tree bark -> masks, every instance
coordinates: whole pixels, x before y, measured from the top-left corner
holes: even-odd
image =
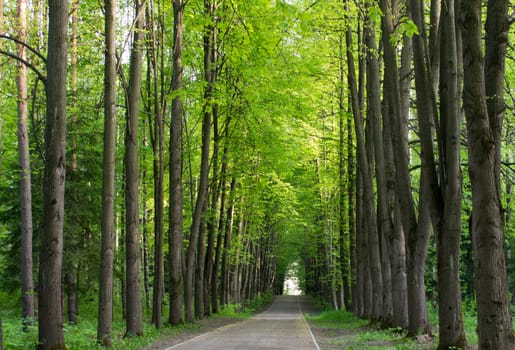
[[[375,156],[375,172],[377,191],[378,243],[378,248],[381,248],[379,257],[375,257],[379,262],[382,268],[383,287],[381,319],[382,326],[387,327],[391,327],[393,322],[393,309],[391,272],[389,255],[386,243],[386,239],[392,235],[393,225],[388,207],[385,165],[385,153],[382,126],[380,75],[380,70],[377,55],[377,47],[373,27],[368,34],[365,41],[368,49],[367,54],[367,85],[368,111],[367,119],[372,128]]]
[[[115,173],[116,109],[116,49],[115,38],[116,16],[116,0],[106,0],[104,4],[105,10],[105,42],[106,48],[105,55],[104,78],[104,122],[103,155],[102,196],[102,205],[101,228],[102,232],[101,245],[101,256],[99,290],[97,342],[107,348],[111,346],[111,335],[113,307],[113,283],[115,230],[114,226],[115,212],[114,204],[115,192]]]
[[[61,299],[62,261],[63,253],[64,197],[65,186],[66,161],[66,79],[67,65],[62,63],[67,61],[68,1],[49,0],[49,17],[46,92],[47,100],[45,136],[45,165],[43,185],[43,227],[41,241],[41,247],[39,281],[39,323],[39,337],[38,350],[50,350],[65,349],[63,329],[63,317]]]
[[[163,116],[165,113],[164,99],[162,89],[164,89],[161,83],[160,78],[159,71],[165,68],[160,66],[159,56],[160,52],[159,49],[162,44],[156,36],[154,19],[150,19],[147,25],[151,42],[148,57],[151,68],[148,74],[152,76],[149,80],[151,93],[153,97],[150,101],[153,101],[153,108],[154,124],[152,142],[153,149],[154,211],[154,277],[153,288],[152,321],[158,330],[162,325],[162,307],[164,288],[164,258],[163,254],[164,248],[164,170],[165,166],[164,159],[165,138],[164,133],[164,123]],[[148,3],[149,11],[153,12],[153,2]],[[161,31],[165,29],[160,28]]]
[[[343,302],[342,309],[350,310],[352,302],[351,287],[350,261],[349,246],[350,234],[351,228],[349,223],[345,230],[346,221],[351,219],[346,217],[345,198],[348,197],[347,202],[349,207],[351,201],[352,191],[347,191],[348,181],[347,177],[351,170],[349,169],[351,165],[347,161],[347,173],[346,171],[345,148],[347,140],[346,141],[346,134],[345,85],[345,64],[344,41],[343,35],[339,36],[339,76],[338,99],[339,127],[339,152],[338,156],[339,166],[339,244],[340,254],[339,261],[340,271],[342,278],[342,282]]]
[[[169,154],[170,160],[170,200],[169,219],[170,223],[169,240],[170,270],[170,310],[169,323],[173,325],[180,324],[183,320],[183,288],[184,290],[182,269],[183,261],[183,211],[182,168],[182,116],[183,112],[182,101],[180,93],[182,90],[182,62],[183,28],[184,4],[183,0],[173,0],[174,18],[173,70],[172,83],[172,93],[175,96],[172,101],[172,110],[170,132],[170,150]]]
[[[433,220],[436,225],[435,230],[438,254],[437,261],[438,269],[439,349],[458,348],[466,348],[467,344],[464,330],[461,303],[460,271],[459,267],[460,253],[462,186],[460,159],[460,128],[461,124],[460,105],[460,91],[461,79],[458,62],[458,37],[456,31],[454,0],[446,0],[442,6],[441,25],[440,96],[440,129],[441,141],[440,187],[433,191],[433,198],[438,200],[436,207],[433,211],[437,211],[439,217]]]
[[[207,224],[208,219],[205,214],[201,220],[199,232],[198,249],[196,269],[195,280],[195,315],[197,319],[203,319],[205,315],[205,310],[206,308],[204,304],[205,300],[205,285],[204,287],[205,279],[205,263],[207,247],[206,246]],[[203,206],[204,204],[203,212],[206,213],[208,212],[208,200],[205,200]],[[208,198],[208,195],[205,197]]]
[[[231,244],[232,240],[233,225],[234,219],[234,206],[236,183],[236,179],[234,176],[231,181],[230,187],[229,202],[229,207],[227,211],[227,216],[225,228],[224,246],[223,247],[221,267],[220,303],[223,307],[229,303],[229,294],[230,290],[229,275],[230,268],[229,264]]]
[[[70,60],[70,65],[71,95],[69,101],[70,108],[73,112],[70,116],[70,124],[69,130],[71,130],[70,136],[69,165],[69,171],[67,175],[67,184],[72,184],[77,181],[78,160],[77,155],[77,137],[75,131],[77,128],[77,113],[76,113],[78,101],[77,74],[78,52],[78,2],[73,2],[70,9],[71,19]],[[68,229],[66,234],[64,240],[72,243],[65,246],[65,250],[69,249],[71,253],[65,259],[65,277],[64,281],[66,286],[67,309],[68,323],[72,325],[77,325],[78,305],[78,300],[76,284],[76,258],[73,253],[77,246],[77,243],[73,236],[76,232]],[[80,200],[74,192],[67,196],[68,203],[70,208],[77,208]],[[70,222],[71,227],[81,227],[76,213],[71,209]]]
[[[509,306],[505,256],[503,246],[503,233],[502,212],[498,182],[499,170],[497,163],[500,156],[498,148],[502,111],[495,108],[504,105],[503,98],[504,62],[506,50],[508,27],[507,9],[508,1],[489,1],[487,13],[486,58],[483,63],[481,7],[482,2],[478,0],[470,0],[461,2],[464,78],[464,106],[467,122],[469,169],[472,191],[472,236],[476,277],[476,293],[478,316],[479,349],[512,349],[513,343]],[[496,96],[497,101],[491,101],[490,107],[488,101],[493,98],[487,96]]]
[[[370,278],[373,285],[372,306],[369,317],[374,321],[379,321],[382,310],[382,290],[383,286],[381,273],[381,269],[376,215],[374,205],[375,201],[374,197],[372,177],[369,160],[367,155],[364,136],[363,119],[359,106],[359,102],[357,90],[357,84],[355,76],[354,59],[352,52],[352,31],[349,25],[347,31],[346,38],[349,87],[351,90],[351,99],[355,128],[358,152],[358,160],[363,180],[363,188],[364,198],[363,202],[364,208],[364,215],[366,222],[366,234],[368,238],[366,247],[369,251],[370,257]],[[370,40],[366,39],[368,42],[367,46],[371,49],[370,32],[367,36]]]
[[[391,266],[393,315],[392,316],[392,326],[397,327],[407,328],[408,324],[407,291],[405,239],[400,220],[399,207],[396,202],[394,152],[392,142],[392,122],[395,111],[393,98],[400,98],[400,95],[393,95],[392,88],[393,79],[400,81],[396,69],[397,63],[391,59],[395,57],[392,53],[393,48],[390,39],[394,27],[393,18],[395,10],[393,1],[382,0],[380,3],[383,14],[382,21],[382,39],[385,50],[385,68],[384,78],[385,84],[383,92],[384,100],[384,110],[382,138],[383,147],[385,179],[383,185],[378,185],[378,189],[384,187],[386,191],[385,196],[386,213],[383,213],[383,221],[388,227],[385,233]]]
[[[23,330],[28,331],[28,326],[31,325],[34,317],[34,293],[33,272],[32,245],[33,233],[32,210],[31,172],[28,127],[28,107],[27,84],[27,68],[25,64],[18,62],[17,88],[18,92],[17,104],[18,114],[18,149],[20,169],[20,206],[21,216],[20,220],[21,228],[21,282],[22,316]],[[25,43],[27,39],[26,9],[27,5],[26,0],[17,0],[17,6],[18,28],[18,40]],[[25,46],[17,43],[17,54],[21,59],[26,60],[26,51]]]
[[[130,66],[130,74],[127,101],[127,122],[125,139],[126,147],[125,159],[126,165],[126,236],[126,262],[127,306],[126,333],[130,336],[143,336],[143,330],[140,267],[139,222],[138,150],[138,128],[142,74],[142,62],[145,18],[144,3],[136,0],[136,12],[133,47],[131,51]]]

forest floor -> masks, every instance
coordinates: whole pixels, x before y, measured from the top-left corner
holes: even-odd
[[[368,321],[358,319],[352,314],[341,311],[323,311],[310,297],[303,297],[301,301],[302,310],[314,336],[321,350],[333,350],[350,349],[354,350],[363,349],[401,349],[426,350],[433,349],[435,346],[431,338],[421,337],[417,339],[407,339],[403,334],[390,330],[381,330],[369,325]]]

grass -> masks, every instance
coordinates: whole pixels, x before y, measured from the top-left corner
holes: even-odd
[[[326,311],[316,316],[311,316],[307,315],[306,318],[307,319],[318,327],[328,329],[356,329],[364,327],[368,324],[368,321],[360,319],[353,314],[348,312],[336,310],[329,310],[331,311]]]
[[[433,325],[433,338],[431,343],[427,344],[422,344],[411,338],[407,337],[405,332],[399,329],[380,329],[369,326],[369,321],[360,319],[351,313],[344,311],[326,311],[317,316],[308,316],[306,317],[315,329],[333,330],[329,334],[330,339],[326,339],[330,348],[337,347],[351,350],[372,349],[394,349],[398,350],[411,349],[429,349],[436,348],[438,341],[438,310],[428,305],[430,324]],[[468,344],[477,344],[477,324],[476,313],[473,305],[464,305],[464,326],[467,338]],[[335,330],[342,330],[339,333]]]
[[[414,340],[406,337],[406,334],[397,329],[380,330],[369,326],[369,321],[360,319],[351,313],[344,311],[331,310],[323,312],[319,315],[306,317],[312,326],[316,329],[330,330],[328,338],[322,339],[323,343],[327,343],[330,349],[336,348],[360,350],[365,349],[397,349],[401,350],[408,349],[424,349],[423,345],[419,344]],[[338,334],[337,330],[345,331]],[[324,344],[321,348],[324,349]]]
[[[125,323],[120,314],[116,312],[112,327],[112,350],[127,350],[140,349],[156,340],[173,337],[184,331],[199,329],[200,325],[196,323],[188,323],[173,327],[165,325],[159,330],[149,323],[144,322],[144,337],[124,337],[125,331]],[[19,300],[14,296],[1,295],[3,308],[2,313],[3,339],[5,350],[24,350],[37,348],[38,336],[37,325],[31,326],[27,332],[23,332],[21,328],[20,309],[12,300]],[[65,344],[68,350],[81,350],[85,349],[102,350],[103,348],[96,344],[97,323],[96,316],[96,302],[94,299],[82,306],[77,325],[64,325]],[[272,295],[266,294],[259,297],[245,305],[229,305],[211,317],[219,317],[245,319],[250,317],[257,311],[261,309],[271,301]],[[165,319],[169,311],[165,308],[162,313]],[[149,320],[150,316],[147,311],[144,320]]]
[[[197,324],[186,324],[175,327],[164,326],[160,331],[148,323],[144,323],[144,337],[124,337],[125,331],[125,323],[122,321],[117,321],[113,323],[112,333],[113,345],[112,349],[138,349],[158,339],[168,337],[172,337],[184,330],[189,329],[195,329],[199,327]],[[95,349],[104,349],[95,343],[96,339],[97,325],[96,320],[85,319],[79,321],[78,325],[64,325],[65,342],[68,350]],[[3,319],[4,345],[5,350],[19,350],[32,349],[36,348],[38,337],[37,325],[30,327],[28,332],[25,333],[21,331],[21,320],[9,317]]]

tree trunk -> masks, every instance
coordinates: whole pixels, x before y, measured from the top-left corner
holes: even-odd
[[[225,228],[225,232],[223,252],[221,267],[220,303],[222,306],[229,304],[229,290],[230,286],[229,281],[229,264],[232,236],[234,217],[234,203],[236,182],[236,178],[234,176],[231,181],[230,187],[230,191],[229,200],[230,204],[227,212],[227,216]]]
[[[126,150],[125,156],[126,168],[126,225],[127,229],[126,236],[126,264],[127,304],[126,333],[130,336],[143,336],[143,330],[140,267],[139,220],[138,152],[138,130],[139,110],[142,75],[142,62],[145,18],[144,3],[136,0],[136,12],[133,47],[131,52],[130,65],[130,75],[128,88],[127,105]]]
[[[476,292],[478,315],[479,348],[504,350],[512,348],[513,344],[508,295],[505,258],[503,246],[503,235],[502,212],[498,182],[499,170],[497,163],[500,156],[498,146],[500,134],[501,118],[504,107],[498,110],[493,106],[503,106],[504,61],[506,52],[508,25],[507,11],[508,1],[489,1],[487,14],[486,51],[485,64],[483,60],[481,8],[482,2],[478,0],[462,1],[461,7],[464,74],[464,106],[467,122],[469,169],[472,191],[472,236],[476,277]],[[488,100],[498,100],[493,102],[489,108]]]
[[[103,155],[102,196],[102,207],[101,228],[102,232],[101,245],[101,255],[99,289],[97,342],[107,348],[111,346],[111,337],[113,306],[113,284],[115,227],[114,229],[115,210],[114,206],[115,190],[116,112],[116,50],[115,37],[116,15],[116,0],[105,0],[105,45],[106,43],[104,74],[104,122]]]
[[[142,216],[141,220],[142,232],[142,243],[141,252],[142,256],[143,278],[143,286],[145,298],[145,307],[146,309],[150,308],[150,289],[149,266],[149,256],[148,247],[149,235],[147,227],[149,211],[147,207],[147,191],[145,186],[142,190],[141,202],[142,208]],[[141,174],[141,180],[144,184],[146,177],[146,170],[143,170]],[[143,161],[144,163],[147,157],[143,156]],[[144,142],[142,147],[146,147],[145,142]],[[152,318],[153,323],[154,318]]]
[[[359,106],[359,102],[357,90],[357,84],[355,76],[354,59],[352,52],[352,30],[349,25],[346,36],[348,73],[349,86],[351,90],[351,101],[354,118],[358,152],[358,160],[363,180],[363,188],[364,198],[363,202],[364,208],[364,215],[366,222],[366,232],[368,239],[365,240],[366,246],[369,250],[370,268],[370,278],[373,285],[372,306],[370,316],[373,321],[379,321],[382,309],[382,292],[383,285],[382,281],[377,224],[374,203],[375,203],[370,165],[365,146],[363,120]],[[370,47],[371,41],[370,36],[372,31],[369,31],[368,39],[368,47]]]
[[[462,186],[460,159],[460,127],[461,123],[460,106],[460,91],[461,79],[458,62],[458,48],[457,41],[461,39],[457,36],[454,10],[455,5],[453,0],[447,0],[445,6],[442,7],[441,28],[440,97],[440,126],[442,138],[440,174],[440,184],[441,192],[433,193],[434,197],[443,195],[443,201],[438,202],[439,223],[435,229],[438,254],[437,263],[438,267],[439,329],[439,349],[458,348],[466,348],[467,344],[464,330],[461,303],[460,271],[459,267],[460,253]]]
[[[385,85],[383,92],[384,96],[384,112],[382,137],[377,135],[383,142],[384,148],[382,153],[384,157],[384,183],[380,186],[378,178],[378,189],[385,187],[384,199],[386,208],[382,221],[387,227],[385,234],[388,249],[391,272],[392,298],[393,313],[392,318],[392,326],[397,327],[407,328],[408,324],[407,292],[405,240],[401,225],[399,208],[396,202],[395,179],[395,170],[392,140],[392,118],[395,112],[393,99],[395,95],[391,92],[391,85]],[[383,0],[379,3],[383,12],[382,21],[382,40],[385,47],[385,66],[384,81],[391,83],[393,79],[399,80],[396,70],[391,66],[397,63],[392,60],[392,48],[390,38],[393,32],[393,19],[394,5],[392,1]]]
[[[225,225],[226,203],[227,203],[226,194],[226,164],[223,163],[220,178],[220,191],[221,195],[218,228],[217,227],[216,247],[214,253],[213,265],[211,275],[210,293],[212,313],[217,313],[219,308],[218,291],[218,282],[220,266],[220,259],[222,254]]]
[[[49,18],[46,91],[47,100],[45,138],[46,151],[43,187],[43,227],[41,241],[41,248],[39,282],[39,339],[38,350],[50,350],[65,349],[63,329],[63,320],[61,300],[61,291],[63,244],[64,200],[66,164],[66,80],[67,65],[62,63],[67,61],[68,1],[49,0]]]
[[[68,267],[68,271],[65,275],[66,291],[67,295],[67,299],[68,319],[69,324],[76,325],[77,323],[78,305],[76,284],[75,275],[75,271],[76,269],[73,263],[70,263],[70,266]]]
[[[18,110],[18,147],[20,170],[20,206],[21,216],[20,220],[21,228],[21,282],[22,316],[23,330],[28,331],[28,326],[31,325],[34,317],[34,293],[33,272],[32,245],[33,233],[32,210],[31,172],[28,127],[28,107],[27,84],[27,68],[25,64],[18,62],[17,88],[18,92],[17,104]],[[26,0],[17,0],[17,6],[18,28],[18,39],[22,42],[26,42],[27,38],[26,10],[27,4]],[[17,43],[17,54],[20,59],[26,60],[26,48],[22,45]]]
[[[211,108],[213,101],[215,74],[215,70],[213,66],[217,63],[213,61],[214,41],[214,34],[215,28],[208,24],[204,38],[204,63],[206,87],[204,94],[204,99],[202,135],[201,167],[200,172],[199,186],[190,231],[190,236],[187,254],[185,285],[185,302],[186,322],[194,322],[193,301],[193,281],[196,261],[196,255],[200,225],[203,213],[204,203],[207,198],[209,171],[209,158],[211,134],[211,121],[212,113]],[[215,9],[211,1],[207,0],[204,2],[206,14],[209,18],[213,18]]]
[[[162,45],[156,37],[154,20],[150,19],[148,26],[151,43],[148,58],[150,65],[153,69],[148,69],[151,76],[149,80],[153,97],[150,101],[153,101],[153,108],[154,124],[152,141],[153,151],[154,209],[154,271],[153,294],[152,320],[156,328],[160,329],[162,325],[162,308],[164,288],[164,258],[163,254],[164,248],[164,170],[165,166],[164,159],[165,138],[164,133],[164,124],[163,115],[165,114],[164,107],[162,87],[160,83],[159,71],[164,69],[159,64],[159,45]],[[153,10],[153,3],[149,4],[150,10]]]
[[[350,252],[349,254],[351,232],[352,228],[349,222],[346,231],[345,226],[346,220],[351,221],[351,217],[354,213],[350,213],[351,216],[346,217],[345,198],[348,197],[347,204],[347,211],[351,205],[352,190],[347,192],[347,187],[350,182],[348,177],[351,172],[349,160],[345,161],[345,150],[346,142],[350,142],[346,138],[351,131],[347,129],[347,136],[345,133],[346,122],[345,99],[345,63],[344,38],[342,34],[339,39],[339,91],[338,95],[339,121],[339,153],[338,157],[339,161],[339,244],[340,254],[339,261],[340,271],[342,278],[342,309],[350,310],[352,304],[351,285],[353,276],[349,270],[350,266]],[[352,128],[347,125],[348,128]]]
[[[172,101],[172,108],[170,138],[170,150],[169,154],[170,160],[170,200],[169,219],[170,223],[169,240],[170,270],[170,310],[169,323],[173,325],[180,324],[183,320],[183,275],[182,271],[183,259],[183,217],[182,211],[183,207],[182,196],[182,118],[183,110],[181,96],[178,92],[182,91],[182,58],[183,26],[184,4],[183,0],[173,0],[174,18],[173,70],[172,83],[172,94],[175,96]]]
[[[379,235],[378,244],[381,248],[381,252],[380,256],[374,259],[380,259],[380,263],[382,267],[383,289],[383,308],[381,312],[381,318],[382,326],[387,327],[391,327],[393,322],[393,306],[391,284],[391,271],[388,250],[386,243],[386,239],[392,235],[393,225],[388,207],[385,165],[385,152],[382,128],[380,75],[380,71],[378,59],[376,54],[377,50],[377,46],[375,40],[375,35],[372,29],[365,39],[368,48],[367,55],[367,74],[368,122],[372,125],[373,143],[375,151],[375,168],[377,191],[377,201],[378,231]]]
[[[205,263],[207,247],[206,246],[207,224],[207,219],[206,215],[203,215],[200,225],[199,234],[198,249],[195,279],[195,315],[197,319],[203,319],[205,315],[205,310],[206,308],[204,304],[205,300],[205,285],[204,287],[205,279]],[[208,200],[205,200],[203,206],[204,204],[203,212],[206,213],[208,212]],[[207,194],[205,198],[208,198]]]
[[[74,2],[71,6],[71,29],[70,52],[70,66],[71,94],[69,102],[70,110],[74,111],[70,116],[70,141],[69,160],[68,184],[74,184],[77,180],[78,161],[77,154],[77,137],[75,131],[77,128],[77,115],[76,113],[78,101],[77,76],[78,48],[78,3]],[[76,264],[76,258],[73,253],[77,247],[77,240],[73,237],[77,232],[77,230],[68,230],[63,240],[70,242],[64,249],[69,249],[70,253],[65,259],[65,277],[64,282],[66,286],[67,310],[68,320],[69,324],[77,325],[78,302],[77,289],[75,284]],[[75,193],[71,193],[66,197],[70,208],[78,208],[80,200]],[[80,224],[76,213],[73,213],[74,209],[71,209],[70,221],[69,226],[79,228]]]
[[[410,72],[409,45],[409,39],[406,37],[401,59],[401,76],[399,77],[395,51],[389,39],[393,30],[391,18],[387,17],[383,21],[383,41],[385,48],[385,95],[388,99],[387,105],[389,109],[389,122],[391,126],[391,137],[393,148],[393,158],[395,166],[395,189],[397,202],[393,208],[398,204],[403,230],[405,234],[406,250],[407,293],[408,311],[408,330],[410,334],[430,333],[425,300],[424,269],[430,228],[429,211],[426,203],[429,194],[426,188],[428,179],[428,172],[422,172],[419,188],[420,187],[419,214],[417,219],[411,188],[411,181],[409,173],[408,128],[409,87],[406,83]],[[398,282],[402,281],[402,271],[396,271],[400,274]],[[397,236],[397,244],[402,243],[402,238]],[[397,228],[396,233],[400,234],[401,230]],[[400,323],[403,317],[398,314]],[[402,247],[397,251],[402,252]],[[387,11],[387,16],[391,14]],[[402,266],[401,262],[398,266]]]

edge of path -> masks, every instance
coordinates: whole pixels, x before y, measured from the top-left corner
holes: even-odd
[[[177,345],[187,342],[202,335],[241,321],[247,320],[247,318],[241,317],[231,317],[215,315],[201,320],[197,320],[193,323],[186,325],[184,329],[177,329],[172,335],[155,340],[149,344],[141,347],[140,350],[166,350],[172,348]],[[269,303],[263,305],[251,314],[253,316],[266,310],[272,305],[275,299],[275,295]]]
[[[314,304],[311,298],[303,296],[298,296],[297,299],[298,304],[299,312],[304,323],[312,340],[312,341],[315,346],[316,350],[320,350],[320,347],[315,336],[314,335],[309,324],[306,319],[304,315],[304,310],[311,315],[319,314],[321,312]]]

